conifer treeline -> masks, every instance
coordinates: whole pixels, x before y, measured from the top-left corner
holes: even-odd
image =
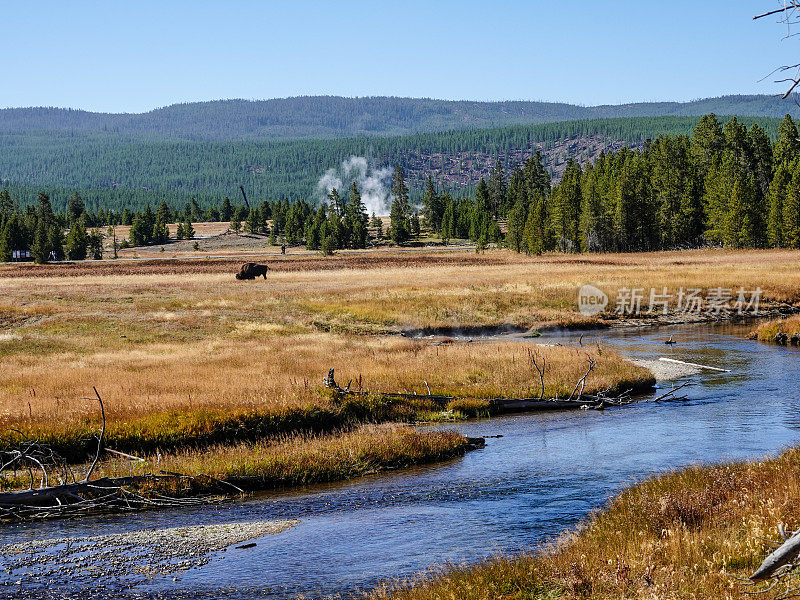
[[[472,197],[455,198],[447,191],[438,191],[429,175],[418,212],[410,200],[403,169],[399,165],[393,174],[389,237],[396,244],[408,243],[423,232],[440,237],[446,243],[454,239],[472,239],[480,248],[489,243],[502,244],[518,252],[533,254],[549,251],[643,251],[716,245],[737,248],[770,246],[800,248],[800,141],[795,123],[788,114],[780,124],[775,144],[756,122],[748,128],[736,117],[723,124],[711,113],[701,118],[691,135],[662,135],[639,150],[626,149],[602,155],[586,167],[571,159],[559,184],[553,185],[540,153],[506,171],[498,161],[487,180],[481,179]],[[89,228],[120,224],[131,225],[130,245],[164,244],[170,238],[166,223],[179,223],[177,238],[190,239],[194,236],[193,221],[228,221],[232,230],[269,235],[271,241],[299,245],[327,254],[341,248],[364,248],[370,244],[369,226],[376,241],[383,238],[381,219],[368,217],[355,182],[345,195],[331,189],[327,203],[316,207],[306,201],[270,200],[253,207],[234,206],[228,198],[205,209],[194,199],[177,210],[162,201],[154,212],[148,205],[144,211],[87,211],[81,196],[73,193],[63,213],[53,212],[47,194],[39,194],[36,204],[22,208],[5,190],[0,193],[0,260],[8,260],[12,250],[31,250],[37,260],[66,256],[75,259],[97,254],[99,233]]]
[[[537,159],[513,168],[505,194],[496,195],[490,206],[493,216],[507,218],[506,244],[515,250],[533,253],[551,250],[574,251],[643,251],[717,245],[736,248],[779,247],[800,248],[800,144],[797,127],[789,115],[783,119],[774,146],[763,129],[754,123],[749,129],[734,117],[723,126],[712,113],[702,118],[691,135],[663,136],[646,142],[642,150],[623,149],[617,153],[603,154],[595,162],[584,167],[571,160],[558,186],[543,185],[538,177]],[[478,210],[482,201],[479,189],[472,210]],[[501,181],[490,185],[488,189],[501,189]]]
[[[109,133],[29,132],[23,135],[0,132],[0,175],[13,196],[32,201],[40,191],[49,193],[54,210],[63,210],[73,191],[80,194],[88,209],[143,210],[148,202],[154,208],[162,199],[179,208],[193,196],[204,208],[237,190],[241,184],[255,198],[288,198],[293,200],[312,197],[321,173],[353,156],[364,156],[377,169],[401,164],[412,182],[410,196],[418,200],[424,178],[419,173],[438,170],[433,179],[457,196],[473,194],[477,178],[463,188],[449,180],[443,169],[461,168],[460,159],[477,155],[501,159],[510,168],[512,157],[541,146],[545,152],[569,139],[590,137],[620,141],[635,147],[659,134],[690,134],[699,117],[641,117],[617,119],[595,119],[487,129],[473,129],[395,137],[360,137],[312,140],[207,142],[132,140]],[[749,125],[758,122],[774,140],[778,120],[746,117],[739,119]]]

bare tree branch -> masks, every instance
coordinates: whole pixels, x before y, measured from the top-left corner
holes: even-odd
[[[100,405],[102,421],[102,426],[100,435],[98,439],[98,443],[96,455],[92,464],[83,481],[88,481],[93,473],[102,451],[102,447],[106,425],[106,419],[105,417],[103,401],[95,387],[93,385],[93,389]]]

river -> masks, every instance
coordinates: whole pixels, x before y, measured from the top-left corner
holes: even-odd
[[[0,544],[32,539],[86,535],[172,526],[273,519],[300,519],[300,524],[282,533],[257,539],[255,548],[227,550],[203,566],[178,575],[159,576],[130,587],[111,580],[92,583],[52,577],[46,586],[0,578],[0,595],[22,598],[168,598],[292,598],[301,594],[312,597],[366,590],[387,579],[411,577],[436,565],[474,561],[491,555],[530,549],[579,522],[621,488],[651,474],[693,463],[763,456],[796,442],[800,433],[800,388],[797,384],[800,349],[761,344],[743,337],[749,327],[726,325],[693,325],[644,330],[618,329],[584,334],[583,343],[593,343],[595,338],[631,357],[649,359],[665,356],[730,369],[731,373],[705,372],[682,379],[691,383],[682,390],[691,401],[658,403],[646,402],[606,410],[525,414],[447,425],[469,436],[503,436],[488,439],[486,448],[446,463],[291,492],[261,494],[248,500],[175,512],[164,511],[10,526],[0,529]],[[531,341],[578,345],[579,333]],[[671,334],[677,343],[669,347],[663,343]]]

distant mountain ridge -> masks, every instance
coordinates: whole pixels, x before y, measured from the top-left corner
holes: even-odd
[[[619,105],[583,106],[564,103],[517,101],[486,102],[387,97],[350,98],[330,96],[307,96],[257,101],[229,100],[176,104],[143,113],[98,113],[81,110],[43,107],[0,109],[0,132],[10,134],[40,131],[110,134],[129,139],[200,141],[265,140],[400,135],[601,118],[670,116],[697,116],[711,112],[718,114],[780,118],[786,114],[799,115],[800,110],[794,102],[767,95],[731,95],[686,102],[645,102]]]

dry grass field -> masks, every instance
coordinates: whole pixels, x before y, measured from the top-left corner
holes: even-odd
[[[235,281],[236,260],[104,261],[54,265],[1,265],[0,275],[0,426],[20,428],[49,440],[68,453],[81,453],[98,427],[97,402],[85,399],[96,385],[107,405],[110,447],[148,452],[256,439],[302,430],[327,431],[364,422],[426,418],[447,408],[419,402],[391,402],[370,396],[357,402],[335,402],[319,385],[330,367],[336,368],[337,380],[374,391],[447,394],[477,400],[488,397],[538,395],[538,381],[523,344],[495,342],[447,343],[395,335],[405,329],[493,326],[542,327],[559,324],[589,325],[598,322],[577,313],[576,297],[579,286],[590,281],[613,295],[618,287],[762,287],[766,300],[796,302],[800,288],[797,251],[702,251],[625,255],[552,255],[530,258],[503,251],[485,252],[445,251],[405,252],[384,250],[366,253],[343,252],[328,258],[313,255],[276,257],[267,260],[272,269],[267,280]],[[542,347],[548,361],[547,395],[567,395],[585,367],[587,349]],[[649,373],[604,350],[588,382],[588,391],[649,378]]]
[[[188,483],[180,480],[145,480],[139,490],[180,496],[219,492],[219,482],[229,482],[243,490],[249,491],[342,480],[420,464],[450,459],[461,455],[471,446],[468,439],[454,432],[442,431],[421,433],[411,427],[392,424],[364,425],[354,430],[323,435],[300,434],[286,435],[260,442],[213,446],[200,451],[188,450],[158,455],[141,462],[110,454],[94,471],[95,477],[123,477],[149,474],[163,470],[168,472],[211,475],[209,479],[201,477]],[[0,490],[11,490],[30,485],[31,474],[23,470],[0,477]],[[76,477],[80,477],[89,470],[89,464],[72,465]],[[41,473],[33,473],[34,480]]]

